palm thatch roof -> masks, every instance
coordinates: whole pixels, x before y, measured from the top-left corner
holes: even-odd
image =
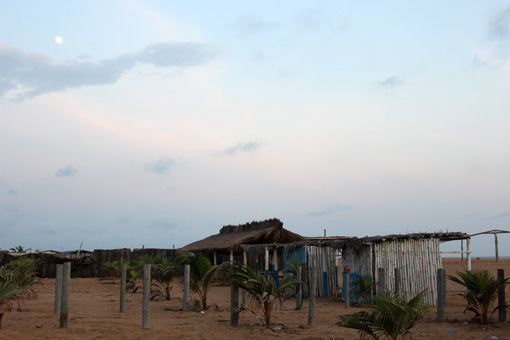
[[[235,226],[230,225],[222,227],[219,234],[213,235],[206,238],[187,245],[182,248],[183,251],[200,252],[214,251],[229,254],[231,249],[237,255],[242,253],[241,244],[258,244],[289,243],[303,240],[305,238],[282,227],[283,223],[278,219],[274,218],[260,222],[253,222]]]

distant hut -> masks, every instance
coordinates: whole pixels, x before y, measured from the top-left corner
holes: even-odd
[[[283,223],[278,219],[274,218],[259,222],[253,221],[253,222],[235,226],[231,225],[222,227],[219,233],[187,245],[181,248],[182,251],[208,254],[213,256],[213,262],[219,263],[224,260],[227,260],[230,254],[240,257],[243,253],[242,245],[253,244],[272,244],[277,243],[279,244],[290,243],[303,240],[305,238],[282,227]],[[258,263],[258,257],[255,258],[251,257],[247,263],[255,268],[255,263]],[[222,256],[220,261],[216,256]]]

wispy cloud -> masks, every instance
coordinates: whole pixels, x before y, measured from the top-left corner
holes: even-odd
[[[399,86],[405,83],[405,81],[401,78],[397,76],[394,76],[387,78],[384,80],[376,83],[376,87],[381,88],[391,88]]]
[[[76,168],[75,168],[71,165],[69,165],[65,168],[60,169],[56,172],[55,176],[58,177],[74,177],[76,176],[78,172]]]
[[[107,59],[95,62],[74,60],[63,63],[57,63],[48,56],[38,53],[28,53],[8,45],[0,45],[0,98],[20,101],[31,98],[45,93],[63,91],[67,89],[90,85],[98,85],[115,83],[126,72],[140,63],[166,68],[177,67],[181,68],[201,65],[205,64],[218,54],[218,49],[209,45],[197,43],[168,42],[150,45],[139,52],[124,55],[111,59]]]
[[[352,206],[336,205],[334,205],[327,208],[320,210],[310,212],[308,215],[317,217],[324,216],[332,215],[333,214],[344,211],[348,211],[352,209]]]
[[[272,22],[262,18],[260,15],[254,14],[249,15],[245,15],[238,17],[237,21],[233,25],[239,36],[245,36],[254,34],[262,32],[266,32],[272,30],[278,26],[277,22]]]
[[[260,148],[262,144],[256,141],[251,141],[253,142],[244,143],[240,143],[237,145],[233,147],[228,148],[224,150],[224,153],[228,155],[234,155],[238,153],[249,152],[253,152]]]
[[[506,213],[502,213],[492,217],[487,218],[490,220],[494,220],[501,219],[506,217],[510,217],[510,212],[504,212]]]
[[[157,161],[150,163],[146,164],[145,166],[145,170],[153,172],[159,174],[166,174],[169,170],[172,167],[177,166],[175,162],[169,158],[163,157]]]
[[[9,195],[18,195],[18,191],[13,189],[8,189],[10,190],[7,190],[6,194]]]
[[[489,38],[503,44],[510,44],[510,7],[508,7],[496,13],[493,18],[489,21],[488,30],[488,34]]]

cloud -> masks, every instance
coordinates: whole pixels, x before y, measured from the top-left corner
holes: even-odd
[[[320,26],[324,18],[321,17],[317,9],[301,9],[295,17],[295,21],[297,25],[300,30],[307,30],[314,29]]]
[[[506,44],[510,43],[510,7],[502,10],[495,15],[489,23],[488,34],[489,38],[496,41],[500,43]]]
[[[73,166],[71,165],[69,165],[65,168],[60,169],[56,172],[55,176],[58,177],[75,177],[77,174],[77,169],[73,168]]]
[[[161,230],[167,230],[174,229],[177,227],[176,223],[171,220],[171,219],[163,217],[156,219],[149,222],[148,223],[148,228],[152,229]]]
[[[172,160],[168,158],[164,157],[159,160],[152,163],[149,163],[145,165],[145,170],[153,172],[159,174],[166,174],[170,168],[176,166],[176,163]]]
[[[8,189],[10,190],[7,190],[6,194],[9,195],[18,195],[18,191],[13,189]]]
[[[261,18],[260,15],[245,15],[239,17],[236,22],[233,26],[238,32],[239,36],[244,36],[272,30],[278,26],[277,23],[267,21]]]
[[[8,45],[0,45],[0,98],[21,101],[46,93],[62,91],[68,89],[91,85],[112,84],[119,80],[123,74],[140,63],[148,64],[157,67],[186,67],[197,66],[205,64],[218,54],[218,50],[210,45],[195,43],[166,42],[149,45],[139,52],[124,55],[111,59],[96,61],[73,60],[63,63],[57,63],[49,56],[38,53],[28,53]]]
[[[233,147],[228,148],[224,150],[224,153],[228,155],[234,155],[240,152],[253,152],[260,148],[261,147],[261,143],[254,141],[246,143],[243,144],[241,143]]]
[[[399,86],[405,83],[405,81],[401,78],[396,76],[392,76],[382,81],[377,83],[377,87],[384,88],[390,88],[394,87]]]
[[[352,206],[335,205],[329,207],[322,210],[314,211],[307,214],[310,216],[317,216],[315,217],[326,216],[331,215],[337,213],[337,212],[348,211],[352,209]]]
[[[502,213],[492,217],[488,218],[490,220],[495,220],[503,218],[508,217],[510,216],[510,212],[504,212],[506,213]]]

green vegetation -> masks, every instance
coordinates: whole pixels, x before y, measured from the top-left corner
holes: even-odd
[[[361,311],[354,314],[345,316],[338,324],[339,326],[358,330],[361,338],[368,337],[376,339],[401,340],[411,336],[411,330],[417,323],[420,319],[423,312],[427,311],[429,307],[427,304],[423,305],[422,301],[425,290],[410,300],[399,293],[385,293],[379,296],[365,299],[362,306],[371,310],[369,311]]]
[[[19,302],[24,298],[35,295],[35,291],[33,289],[33,285],[37,283],[35,279],[37,263],[29,258],[21,258],[10,262],[5,266],[0,267],[0,328],[3,317],[9,309],[14,301]]]
[[[11,247],[9,251],[12,253],[25,253],[28,251],[22,246],[17,246],[13,248],[12,249]]]
[[[370,275],[358,275],[350,284],[350,291],[356,296],[361,299],[361,301],[371,296],[372,288],[373,290],[374,284],[372,278]]]
[[[493,314],[500,307],[492,308],[493,304],[496,299],[498,288],[502,285],[508,284],[508,278],[501,280],[497,279],[491,274],[485,271],[470,271],[466,269],[464,272],[458,272],[457,276],[447,275],[450,280],[463,286],[469,291],[465,294],[459,294],[467,300],[469,304],[465,309],[475,313],[475,318],[480,318],[481,323],[485,325],[489,324],[490,319]]]
[[[266,280],[263,274],[256,273],[253,269],[246,265],[234,265],[232,267],[232,271],[229,275],[239,288],[244,289],[250,297],[250,305],[256,304],[263,312],[264,316],[264,325],[269,329],[272,311],[275,306],[275,302],[279,301],[281,305],[284,290],[288,287],[301,284],[303,282],[293,280],[293,274],[288,274],[278,288],[272,276],[270,276]]]
[[[213,266],[207,257],[202,254],[196,254],[188,252],[183,252],[176,258],[175,262],[182,265],[186,264],[190,264],[190,289],[198,295],[204,310],[208,309],[207,300],[208,293],[211,281],[219,268],[218,266]]]

